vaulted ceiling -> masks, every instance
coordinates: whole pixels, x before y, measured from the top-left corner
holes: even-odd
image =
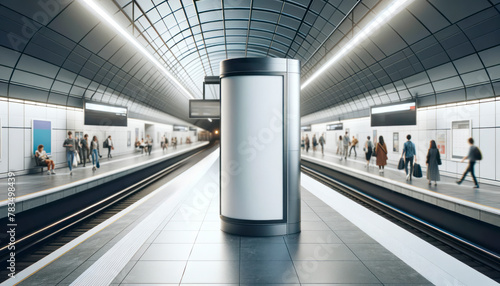
[[[500,94],[500,0],[414,0],[407,7],[328,69],[301,92],[301,113],[304,122],[314,122],[363,115],[370,106],[414,99],[422,106],[496,96]],[[170,72],[194,98],[201,98],[203,77],[219,74],[220,60],[238,57],[284,57],[300,59],[302,67],[302,81],[306,80],[392,1],[386,0],[288,0],[208,0],[192,1],[168,0],[104,0],[96,2]],[[188,115],[188,96],[145,56],[107,24],[103,22],[79,1],[57,0],[36,1],[24,0],[7,0],[0,3],[0,96],[81,107],[85,99],[126,106],[134,113],[145,115],[161,111],[205,128],[211,127],[207,120],[189,120]],[[219,97],[213,85],[209,90],[208,97]]]

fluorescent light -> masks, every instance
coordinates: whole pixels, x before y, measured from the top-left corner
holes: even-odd
[[[402,111],[411,110],[412,108],[415,109],[415,103],[413,102],[409,103],[406,103],[393,105],[380,107],[373,107],[371,110],[371,114],[389,113],[390,112]]]
[[[208,118],[208,121],[211,122],[212,122],[212,119]]]
[[[380,13],[366,26],[359,32],[330,59],[315,72],[302,84],[301,89],[302,90],[318,77],[325,71],[357,45],[368,37],[368,36],[379,28],[391,18],[409,4],[412,0],[395,0],[385,9]]]
[[[194,97],[173,75],[152,55],[133,37],[125,30],[106,12],[97,4],[92,0],[79,0],[82,2],[89,8],[100,16],[100,18],[106,22],[110,25],[126,39],[132,44],[140,51],[161,71],[171,80],[176,84],[178,88],[182,90],[188,97],[190,99],[194,99]]]

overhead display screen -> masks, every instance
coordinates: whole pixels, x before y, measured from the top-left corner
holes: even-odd
[[[416,119],[417,115],[416,110],[416,106],[415,102],[410,102],[406,103],[403,103],[391,105],[376,107],[371,107],[371,126],[393,126],[412,125],[416,125]]]
[[[177,131],[186,132],[190,129],[186,126],[176,125],[173,126],[173,131]]]
[[[328,131],[339,130],[343,130],[343,123],[338,123],[334,124],[330,124],[326,126],[326,130]]]
[[[220,100],[189,100],[189,117],[192,118],[216,119],[220,118]]]
[[[308,126],[301,126],[301,130],[302,132],[306,132],[311,131],[311,126],[310,125]]]
[[[127,117],[128,111],[126,107],[115,106],[98,103],[86,102],[84,107],[84,124],[87,125],[112,126],[127,126]]]

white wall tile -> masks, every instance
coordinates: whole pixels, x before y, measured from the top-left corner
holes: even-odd
[[[496,122],[495,117],[496,113],[495,112],[496,103],[494,102],[486,102],[480,104],[480,108],[479,112],[480,116],[479,123],[480,127],[495,127]]]
[[[479,168],[481,177],[493,180],[495,180],[496,174],[496,149],[495,145],[496,141],[496,134],[495,129],[480,129],[480,137],[482,139],[478,145],[481,150],[484,159],[480,161]]]
[[[24,105],[20,103],[9,102],[8,107],[9,105],[9,126],[12,127],[24,127]]]
[[[9,171],[20,171],[24,169],[24,158],[23,154],[24,140],[24,130],[22,129],[10,128],[8,133],[9,147],[9,158],[8,156],[9,168],[8,166]]]
[[[496,180],[500,180],[500,151],[496,151]],[[497,145],[500,144],[500,128],[496,128],[496,139],[495,146],[499,146]]]

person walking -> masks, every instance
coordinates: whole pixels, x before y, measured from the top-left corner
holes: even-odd
[[[148,133],[146,140],[147,148],[148,155],[151,155],[152,146],[153,142],[153,140],[149,135]]]
[[[417,162],[415,145],[411,140],[411,136],[409,133],[406,138],[407,138],[407,142],[404,143],[402,157],[404,156],[405,161],[405,165],[406,181],[410,180],[411,181],[412,180],[413,168],[413,164]],[[410,164],[410,170],[408,173],[408,164]]]
[[[348,131],[347,133],[346,131],[342,141],[343,153],[341,155],[341,159],[339,160],[342,160],[342,157],[343,155],[346,160],[347,158],[348,150],[351,143],[350,139],[348,135]]]
[[[429,149],[426,157],[427,173],[428,185],[430,186],[432,181],[436,182],[435,183],[435,186],[437,186],[437,181],[440,181],[439,165],[441,165],[441,161],[440,154],[435,141],[431,139]]]
[[[367,163],[365,167],[368,168],[369,168],[369,166],[373,151],[373,143],[370,139],[372,138],[369,136],[367,136],[367,140],[365,144],[364,150],[365,152],[365,156]]]
[[[342,157],[342,136],[340,135],[336,143],[337,143],[337,149],[336,153],[338,156],[339,152]]]
[[[108,150],[108,153],[107,158],[112,158],[111,151],[112,150],[114,150],[113,142],[112,141],[111,136],[108,136],[107,140],[106,138],[107,144],[105,145]]]
[[[324,133],[320,136],[319,141],[320,146],[321,144],[321,151],[324,156],[324,146],[326,142],[324,137]]]
[[[161,139],[161,146],[163,151],[168,148],[168,140],[164,134]]]
[[[477,160],[481,160],[482,158],[481,152],[477,146],[474,146],[474,141],[472,137],[468,139],[468,142],[470,146],[468,154],[460,161],[463,162],[467,159],[469,159],[469,163],[467,168],[464,172],[461,178],[458,182],[456,183],[460,185],[463,181],[469,172],[470,172],[473,179],[474,185],[473,189],[474,188],[479,188],[479,185],[476,176],[475,177],[474,167]]]
[[[301,138],[301,148],[303,152],[305,148],[305,140],[303,135]]]
[[[355,156],[356,159],[357,155],[356,148],[359,141],[355,138],[355,136],[352,137],[351,146],[349,150],[349,158],[351,155],[352,150],[354,150]]]
[[[318,144],[317,139],[315,134],[314,133],[312,140],[313,148],[313,152],[315,152]]]
[[[375,148],[376,164],[379,168],[379,173],[384,173],[384,168],[386,164],[387,166],[387,159],[388,161],[387,153],[388,153],[386,144],[385,144],[383,136],[379,136],[379,139],[377,144]]]
[[[88,134],[85,134],[83,138],[80,142],[81,146],[81,153],[82,155],[80,159],[83,161],[83,168],[84,166],[85,168],[88,155],[90,152],[88,142]]]
[[[54,171],[55,165],[54,161],[50,159],[48,155],[44,149],[44,145],[41,144],[37,146],[37,149],[35,153],[35,160],[37,160],[39,165],[43,166],[47,166],[47,175],[54,174],[56,173]]]
[[[92,161],[92,166],[93,164],[92,170],[95,171],[98,169],[96,168],[100,168],[99,159],[98,148],[99,150],[99,143],[97,137],[98,136],[93,136],[90,146]]]
[[[305,145],[306,151],[307,153],[310,147],[310,140],[308,136],[308,134],[306,134],[305,141]]]
[[[68,138],[66,138],[62,146],[66,148],[66,156],[68,165],[70,172],[69,174],[72,175],[72,166],[73,162],[75,159],[76,142],[74,138],[72,136],[72,132],[70,131],[68,131]]]

